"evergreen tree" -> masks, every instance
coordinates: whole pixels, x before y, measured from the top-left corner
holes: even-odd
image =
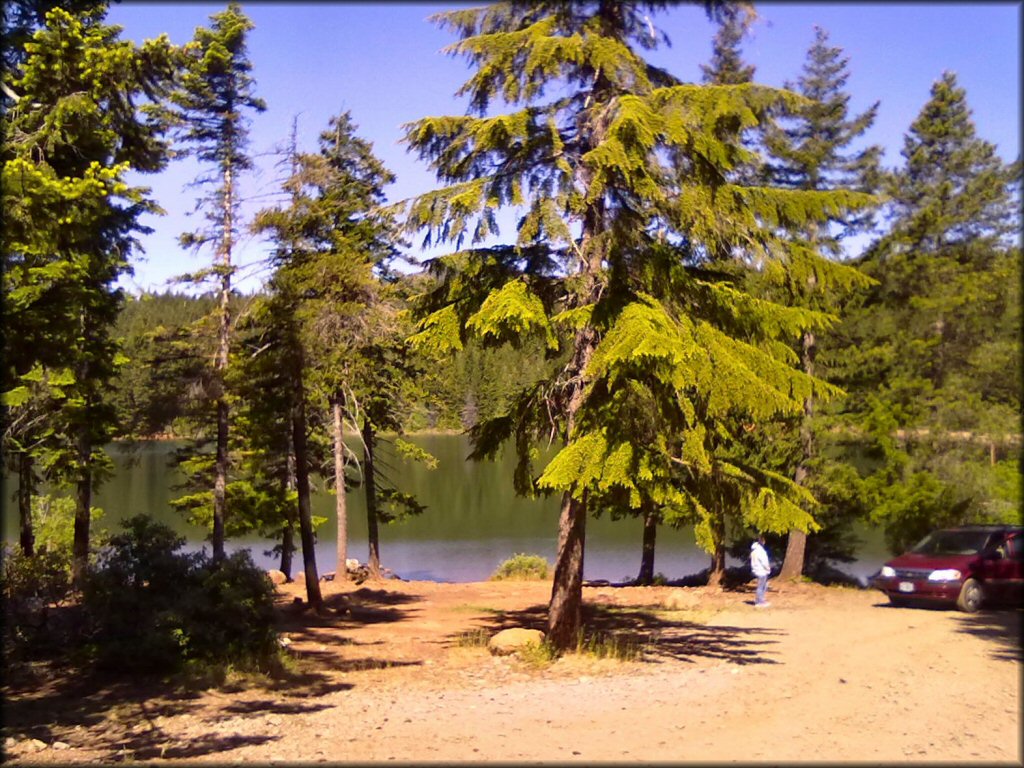
[[[756,13],[752,5],[745,3],[727,3],[721,8],[719,18],[719,28],[713,40],[713,52],[710,64],[702,64],[703,82],[711,84],[726,85],[736,85],[753,82],[756,68],[743,60],[740,45],[756,18]]]
[[[207,357],[194,345],[190,332],[192,325],[210,314],[216,306],[216,297],[209,294],[196,297],[166,291],[162,293],[143,293],[137,297],[128,297],[118,317],[115,333],[127,359],[119,369],[112,383],[111,402],[117,409],[118,436],[137,439],[150,439],[161,436],[180,436],[182,425],[178,421],[186,416],[190,384],[201,380],[203,371],[207,366]]]
[[[828,45],[828,32],[815,26],[815,39],[808,52],[803,72],[795,84],[787,82],[786,87],[795,90],[810,100],[792,119],[768,132],[765,141],[770,158],[766,171],[780,185],[801,190],[830,190],[850,187],[867,192],[875,192],[880,172],[878,166],[881,148],[874,146],[856,150],[852,147],[874,123],[878,102],[859,115],[849,115],[849,95],[844,88],[849,77],[848,58],[842,56],[842,49]],[[836,312],[845,290],[866,283],[851,267],[820,263],[804,283],[785,285],[786,300],[817,309]],[[824,258],[841,256],[840,238],[863,231],[871,225],[870,216],[859,210],[853,216],[837,217],[827,222],[815,223],[799,236],[806,247]],[[812,423],[815,412],[814,397],[805,398],[799,432],[800,447],[796,454],[796,467],[779,467],[785,471],[792,471],[796,482],[823,494],[828,492],[808,476],[817,454]],[[780,577],[794,579],[803,575],[807,535],[796,529],[787,538],[786,552]],[[812,330],[803,334],[799,348],[803,370],[811,375],[816,375],[817,338]]]
[[[232,318],[230,312],[231,282],[235,269],[232,259],[239,228],[239,177],[253,166],[247,153],[249,113],[265,111],[265,103],[256,97],[246,47],[246,38],[253,25],[237,3],[230,3],[225,11],[212,15],[210,28],[196,28],[194,39],[186,48],[188,63],[180,88],[174,95],[181,123],[179,138],[200,161],[212,168],[194,183],[210,191],[197,202],[197,210],[205,211],[208,227],[181,236],[182,245],[198,249],[211,244],[215,250],[214,265],[189,277],[197,283],[213,277],[219,284],[217,343],[211,394],[216,402],[216,447],[212,544],[214,562],[224,559],[224,531],[228,477],[229,403],[224,381],[229,362]]]
[[[904,166],[888,178],[890,230],[869,247],[861,267],[879,283],[856,304],[835,341],[836,355],[843,357],[843,382],[850,392],[842,415],[868,432],[865,448],[881,467],[867,479],[874,520],[885,524],[889,543],[897,549],[938,525],[997,518],[1006,514],[997,452],[1012,466],[1019,450],[1010,443],[1019,425],[1021,380],[1020,373],[1019,247],[1012,239],[1020,230],[1019,203],[1020,163],[1004,164],[991,144],[977,137],[964,92],[950,72],[933,84],[930,97],[904,138]],[[995,385],[994,371],[998,370],[1003,383]]]
[[[718,21],[718,30],[713,40],[711,65],[702,65],[703,82],[713,85],[738,85],[753,82],[756,68],[744,62],[739,46],[757,17],[751,5],[737,3],[723,5]],[[709,488],[706,494],[705,506],[708,516],[702,520],[696,538],[710,554],[711,558],[708,574],[708,586],[719,586],[725,576],[727,533],[730,526],[730,518],[734,518],[738,499],[729,487]],[[753,179],[757,169],[756,163],[750,162],[731,170],[729,177],[734,184]],[[655,536],[650,519],[645,519],[645,540],[644,555],[653,559],[653,541]],[[730,261],[732,255],[728,247],[722,246],[714,256],[720,264]],[[653,578],[653,564],[642,560],[641,572],[650,572]],[[744,140],[744,147],[752,150],[756,140],[748,136]],[[731,485],[726,478],[722,478],[725,486]]]
[[[92,492],[107,459],[101,448],[112,432],[114,415],[105,391],[120,358],[111,331],[123,298],[116,280],[131,270],[128,262],[143,213],[159,211],[143,188],[129,186],[124,179],[129,171],[154,172],[163,168],[167,157],[160,103],[175,73],[176,52],[164,36],[140,47],[119,39],[120,29],[103,24],[104,6],[95,5],[76,15],[57,7],[45,14],[45,26],[33,32],[21,51],[4,58],[4,99],[8,105],[3,154],[3,269],[5,312],[4,404],[9,409],[5,423],[5,456],[17,456],[22,490],[19,500],[23,548],[31,549],[30,504],[38,460],[43,459],[51,479],[75,485],[74,578],[79,583],[88,564]],[[25,19],[39,5],[15,6]]]
[[[650,24],[651,4],[599,2],[571,4],[500,4],[442,14],[438,19],[462,38],[449,51],[467,56],[476,69],[459,93],[469,96],[471,115],[423,118],[407,127],[407,140],[447,185],[410,203],[409,227],[427,230],[427,240],[475,246],[432,261],[440,288],[420,298],[418,343],[439,350],[461,348],[467,335],[512,344],[537,334],[552,351],[552,358],[503,413],[473,430],[476,456],[492,455],[503,440],[514,439],[518,450],[517,489],[562,493],[558,549],[548,620],[548,640],[561,649],[575,641],[580,622],[585,526],[587,513],[619,493],[636,509],[646,496],[659,506],[666,521],[707,517],[701,490],[728,475],[742,493],[744,521],[760,529],[781,531],[814,523],[796,503],[801,491],[789,479],[725,458],[719,444],[730,443],[734,416],[742,413],[755,422],[798,411],[806,394],[828,388],[794,369],[785,338],[830,321],[820,313],[771,304],[745,294],[712,270],[714,254],[735,248],[787,271],[787,244],[777,233],[867,202],[857,193],[792,191],[730,183],[728,173],[753,159],[743,145],[743,130],[770,118],[771,111],[804,103],[797,95],[752,84],[735,86],[687,85],[645,62],[637,51],[661,40]],[[514,244],[485,245],[496,229],[495,210],[510,204],[523,210]],[[535,440],[554,432],[564,446],[531,484]],[[645,412],[655,432],[640,439],[631,428]],[[513,111],[488,115],[488,107],[500,99]]]
[[[387,327],[394,325],[394,310],[382,297],[382,287],[373,273],[387,272],[387,264],[395,255],[390,217],[379,208],[384,199],[383,187],[394,179],[374,155],[370,143],[358,137],[348,112],[334,117],[319,138],[319,153],[294,155],[294,165],[285,186],[290,194],[289,206],[263,210],[256,219],[257,229],[273,232],[275,242],[287,245],[279,259],[279,279],[287,279],[292,300],[288,313],[294,326],[293,348],[302,351],[307,388],[330,406],[334,446],[334,468],[338,526],[337,578],[345,578],[347,554],[347,510],[345,504],[345,423],[349,423],[357,434],[363,435],[367,461],[364,470],[370,520],[371,569],[379,573],[379,559],[375,531],[377,519],[372,453],[376,441],[374,419],[382,418],[369,403],[385,391],[380,377],[389,366],[385,355],[369,355],[390,332]]]

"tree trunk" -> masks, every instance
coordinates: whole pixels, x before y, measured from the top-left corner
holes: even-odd
[[[91,442],[88,435],[88,426],[82,425],[77,447],[78,477],[76,484],[76,502],[74,522],[72,576],[72,582],[77,589],[82,587],[88,565],[91,513]]]
[[[713,520],[711,525],[714,542],[714,547],[711,557],[710,568],[707,587],[720,587],[725,575],[726,550],[725,545],[725,521],[723,515],[717,515]]]
[[[307,446],[304,392],[301,376],[303,362],[300,355],[296,368],[293,373],[295,402],[292,411],[292,433],[296,467],[296,487],[298,499],[298,508],[306,590],[308,603],[318,612],[323,608],[315,555],[315,540],[312,522],[309,479],[309,466]]]
[[[586,518],[587,512],[585,491],[580,501],[572,497],[573,489],[563,494],[559,523],[559,535],[552,589],[548,613],[547,639],[556,649],[563,650],[569,648],[576,639],[581,627],[581,614]],[[582,376],[596,346],[596,332],[591,328],[585,328],[576,333],[573,364],[570,370],[575,372],[576,383],[567,407],[567,437],[572,437],[576,414],[582,403],[584,387]]]
[[[796,581],[802,577],[805,560],[807,533],[794,528],[789,533],[783,564],[778,579]]]
[[[783,564],[780,570],[779,579],[795,581],[802,577],[805,564],[807,534],[795,529],[790,531]],[[802,420],[800,432],[802,458],[794,473],[794,480],[798,485],[805,486],[809,472],[808,466],[814,452],[813,434],[811,428],[811,421],[815,408],[813,396],[809,394],[804,401],[804,416]],[[815,368],[816,338],[812,332],[807,331],[803,334],[802,345],[803,349],[802,360],[804,372],[813,377]],[[814,281],[813,276],[809,281],[813,287]]]
[[[19,476],[18,497],[19,519],[19,542],[21,550],[25,555],[30,557],[34,555],[34,536],[31,505],[31,501],[35,490],[35,478],[32,455],[26,453],[21,453],[18,458]]]
[[[645,503],[642,548],[642,555],[640,569],[637,579],[638,584],[647,585],[652,584],[654,577],[654,568],[657,527],[658,523],[656,514],[649,503]]]
[[[716,543],[714,551],[711,557],[710,568],[707,587],[720,587],[724,578],[725,572],[725,549],[724,545],[720,543]]]
[[[549,608],[547,640],[558,649],[567,649],[576,641],[581,625],[582,588],[585,546],[586,492],[582,500],[577,500],[567,491],[563,496],[559,525],[558,553],[555,566],[552,593]]]
[[[291,573],[293,564],[293,557],[295,549],[294,538],[294,527],[292,521],[288,520],[282,528],[282,546],[280,568],[287,582],[293,581]]]
[[[217,428],[213,511],[212,554],[215,565],[225,558],[226,489],[228,469],[229,408],[225,392],[230,340],[230,306],[233,211],[233,186],[232,169],[229,164],[224,170],[224,184],[225,196],[223,214],[224,235],[222,244],[221,263],[222,268],[219,313],[218,346],[215,362],[215,371],[218,384],[217,411]]]
[[[282,530],[281,571],[288,582],[292,581],[291,573],[295,548],[294,541],[294,520],[292,508],[289,504],[285,511],[286,518]],[[294,445],[288,452],[286,461],[287,465],[287,487],[289,491],[297,489],[296,465],[294,451]]]
[[[366,497],[368,541],[368,562],[369,578],[374,579],[380,579],[380,564],[378,519],[374,465],[375,432],[371,422],[367,418],[364,422],[362,434],[364,446],[364,485]]]
[[[337,528],[337,544],[336,553],[337,563],[335,579],[343,581],[348,581],[347,554],[347,506],[344,469],[344,428],[342,416],[342,395],[338,394],[332,401],[335,481]]]

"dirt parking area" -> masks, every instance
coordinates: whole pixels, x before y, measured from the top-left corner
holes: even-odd
[[[549,582],[451,584],[387,581],[372,585],[323,584],[328,611],[319,617],[292,602],[305,593],[299,584],[280,587],[282,632],[297,661],[290,677],[272,682],[239,677],[213,689],[169,692],[154,681],[65,678],[43,673],[5,683],[3,735],[6,759],[15,764],[123,761],[248,763],[337,762],[624,762],[647,761],[1021,763],[1021,609],[974,613],[890,607],[878,591],[808,585],[773,585],[770,609],[754,610],[751,592],[695,588],[594,586],[584,591],[588,627],[626,643],[637,658],[599,658],[593,653],[571,654],[548,664],[491,655],[480,642],[501,627],[543,627]]]

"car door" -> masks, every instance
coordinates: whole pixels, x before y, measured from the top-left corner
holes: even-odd
[[[985,550],[982,555],[981,575],[985,586],[986,596],[992,600],[1002,602],[1019,599],[1024,581],[1021,570],[1021,536],[1017,533],[1012,533],[1007,537]]]
[[[1006,576],[1005,588],[1006,598],[1019,605],[1024,599],[1024,533],[1017,532],[1011,533],[1006,543],[1007,558],[1005,558]]]

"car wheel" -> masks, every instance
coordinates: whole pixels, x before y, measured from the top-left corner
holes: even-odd
[[[964,612],[973,613],[979,609],[984,599],[984,594],[981,586],[974,578],[968,578],[963,585],[957,600],[957,607]]]
[[[889,599],[891,606],[896,607],[906,607],[909,605],[909,601],[904,597],[889,595]]]

